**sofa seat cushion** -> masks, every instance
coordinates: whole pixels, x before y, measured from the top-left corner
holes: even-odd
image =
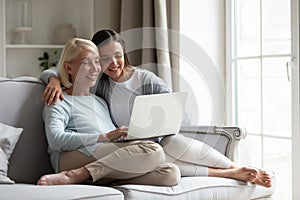
[[[0,185],[0,199],[15,200],[19,199],[26,200],[34,200],[32,199],[41,200],[65,200],[70,199],[74,200],[78,199],[83,200],[91,199],[94,200],[124,200],[123,194],[119,191],[115,189],[107,187],[86,185],[71,185],[49,186],[42,186],[27,184],[6,184],[4,185]]]
[[[155,200],[153,199],[162,200],[166,199],[179,200],[204,200],[226,200],[231,199],[238,200],[253,199],[271,196],[274,192],[274,185],[270,188],[266,188],[249,183],[244,182],[231,179],[224,178],[210,177],[183,177],[178,185],[171,187],[148,186],[142,185],[124,185],[118,186],[115,188],[121,190],[124,194],[126,200],[135,200],[139,199],[148,200]],[[275,183],[275,176],[272,177],[272,182]]]

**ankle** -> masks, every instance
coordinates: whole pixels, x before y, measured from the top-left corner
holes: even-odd
[[[67,171],[65,175],[73,182],[77,183],[81,183],[88,179],[90,177],[90,173],[89,172],[86,168],[82,167],[77,169]]]
[[[209,168],[208,176],[215,177],[228,177],[229,175],[229,174],[228,170],[219,169],[213,168]]]

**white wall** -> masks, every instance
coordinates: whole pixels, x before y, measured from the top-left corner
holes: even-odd
[[[185,0],[180,2],[180,31],[182,35],[181,38],[181,63],[180,67],[181,81],[180,90],[185,91],[189,91],[190,96],[188,100],[187,107],[192,116],[192,124],[211,125],[223,125],[225,113],[225,91],[224,87],[225,67],[225,1],[217,0]]]

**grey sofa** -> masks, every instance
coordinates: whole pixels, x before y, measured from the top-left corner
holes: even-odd
[[[164,187],[141,185],[123,185],[112,188],[108,187],[78,184],[74,185],[48,186],[37,186],[36,183],[41,176],[53,172],[47,152],[47,142],[45,137],[43,123],[41,115],[43,104],[41,100],[41,96],[44,86],[38,79],[31,77],[21,77],[13,79],[0,78],[0,90],[1,94],[0,103],[0,122],[11,126],[20,127],[24,129],[15,148],[9,161],[8,172],[8,176],[17,183],[13,184],[0,184],[0,200],[25,199],[63,199],[103,199],[107,200],[122,199],[148,200],[159,199],[176,199],[180,200],[187,199],[195,200],[206,199],[226,199],[235,200],[256,199],[266,197],[271,197],[275,190],[275,186],[268,189],[248,183],[231,179],[211,177],[182,177],[180,184],[173,187]],[[209,144],[230,158],[234,160],[238,141],[244,138],[246,134],[243,130],[237,127],[182,127],[181,133],[193,138],[201,140]],[[272,177],[274,184],[276,177]]]

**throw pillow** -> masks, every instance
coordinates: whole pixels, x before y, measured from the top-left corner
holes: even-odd
[[[15,182],[8,177],[7,176],[8,165],[8,161],[11,155],[20,136],[23,130],[22,128],[17,128],[7,125],[0,123],[0,184],[3,183],[7,183],[11,184]]]

